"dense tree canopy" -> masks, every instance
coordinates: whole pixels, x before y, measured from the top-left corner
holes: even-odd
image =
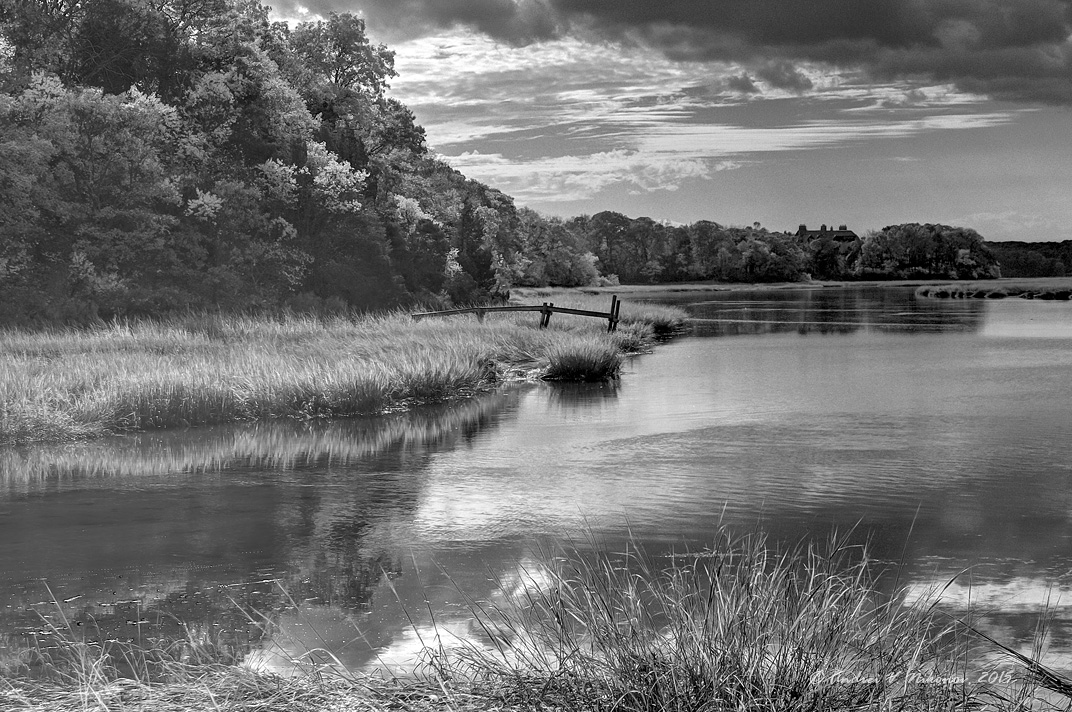
[[[181,309],[315,308],[375,308],[418,302],[466,302],[503,296],[512,285],[586,285],[602,281],[655,282],[690,280],[786,281],[814,278],[981,277],[998,274],[994,257],[975,231],[936,225],[895,225],[853,241],[802,238],[760,227],[726,227],[709,220],[678,226],[609,212],[563,220],[516,208],[509,195],[467,178],[427,153],[424,132],[407,106],[387,94],[395,73],[393,52],[368,40],[364,20],[347,13],[291,26],[273,21],[258,0],[7,0],[0,5],[0,322],[82,321],[126,315],[153,315]]]

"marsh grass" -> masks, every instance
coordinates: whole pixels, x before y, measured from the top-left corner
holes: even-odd
[[[1066,301],[1072,299],[1072,278],[1038,278],[1023,280],[1000,280],[996,282],[972,282],[922,285],[916,289],[916,296],[928,298],[943,298],[964,299],[973,298],[1000,299],[1012,297],[1031,299]]]
[[[298,656],[296,674],[284,677],[243,667],[211,640],[189,634],[189,640],[141,647],[81,643],[69,629],[59,630],[62,644],[46,653],[23,654],[18,665],[43,664],[45,673],[30,677],[8,669],[0,682],[0,706],[29,710],[80,711],[295,710],[322,712],[349,710],[596,710],[610,712],[731,710],[813,712],[841,710],[1025,710],[1069,708],[1072,683],[1038,663],[1039,649],[1030,658],[935,610],[936,597],[906,604],[900,592],[882,593],[875,581],[876,567],[863,550],[835,539],[828,545],[779,550],[758,533],[736,538],[725,531],[711,548],[658,563],[631,545],[623,552],[577,547],[545,552],[486,600],[467,598],[473,625],[457,645],[443,645],[440,631],[419,656],[417,677],[372,676],[346,672],[327,650],[317,649]],[[1002,690],[966,681],[974,642],[981,640],[1013,657],[1026,671],[1018,687]]]
[[[595,319],[562,319],[539,331],[531,314],[496,315],[482,324],[467,316],[413,322],[407,313],[395,312],[371,316],[314,318],[306,316],[256,317],[203,315],[153,322],[121,322],[89,329],[36,332],[0,331],[0,444],[76,440],[109,433],[278,418],[305,420],[373,413],[417,403],[438,401],[484,389],[516,373],[540,373],[554,362],[553,377],[587,380],[614,377],[621,362],[610,351],[635,351],[651,340],[656,327],[640,316],[624,318],[620,332],[609,335]]]
[[[612,339],[604,342],[577,339],[552,344],[548,349],[546,356],[548,364],[543,377],[550,380],[587,381],[604,381],[612,378],[619,372],[623,360],[621,351]]]
[[[768,546],[762,534],[736,539],[725,533],[713,549],[681,558],[673,567],[657,568],[643,552],[633,548],[621,555],[567,551],[544,559],[553,563],[534,577],[508,607],[480,608],[480,624],[494,648],[471,646],[457,663],[468,677],[510,690],[510,697],[535,706],[555,700],[570,708],[618,710],[799,710],[875,709],[950,710],[970,709],[983,692],[963,682],[964,641],[954,625],[938,621],[928,606],[902,606],[897,597],[880,594],[872,577],[874,566],[860,549],[833,542],[827,550],[811,546],[782,553]]]

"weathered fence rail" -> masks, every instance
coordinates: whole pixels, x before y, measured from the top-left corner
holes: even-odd
[[[412,318],[416,321],[429,317],[447,316],[461,314],[475,314],[481,323],[487,313],[506,312],[539,312],[541,316],[539,324],[539,328],[543,329],[549,326],[551,315],[557,313],[594,317],[608,320],[608,332],[616,332],[618,323],[621,303],[617,296],[613,294],[610,311],[602,312],[561,307],[557,307],[552,303],[546,302],[541,305],[526,305],[495,307],[471,307],[429,312],[413,313]]]

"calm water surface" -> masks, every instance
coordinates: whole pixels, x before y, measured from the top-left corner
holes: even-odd
[[[632,534],[656,554],[707,543],[722,522],[745,531],[759,527],[787,543],[849,530],[881,561],[906,563],[900,576],[918,591],[957,576],[943,598],[953,611],[965,608],[969,594],[992,636],[1027,646],[1042,604],[1057,607],[1050,651],[1057,666],[1072,667],[1072,413],[1072,304],[1016,300],[916,300],[909,288],[665,294],[695,316],[694,333],[630,360],[619,383],[598,385],[525,385],[448,407],[319,426],[276,424],[155,434],[73,446],[0,451],[0,629],[17,642],[48,638],[39,615],[64,615],[107,636],[134,640],[179,633],[178,620],[218,635],[254,660],[272,665],[311,648],[328,647],[349,666],[405,665],[419,647],[418,632],[431,625],[424,599],[429,598],[440,629],[464,636],[470,628],[462,593],[491,600],[518,584],[518,563],[534,570],[533,543],[595,537],[614,549]],[[273,625],[251,625],[240,608],[261,610]]]

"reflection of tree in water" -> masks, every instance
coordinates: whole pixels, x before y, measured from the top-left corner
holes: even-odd
[[[385,576],[392,578],[403,575],[402,559],[385,551],[369,554],[354,551],[340,552],[319,551],[314,558],[310,569],[285,578],[279,583],[295,600],[320,605],[325,605],[354,610],[367,610],[370,606],[374,591]]]
[[[947,303],[915,298],[914,289],[881,288],[809,289],[751,292],[746,291],[726,293],[707,301],[689,305],[695,334],[701,336],[725,336],[787,333],[848,334],[864,331],[909,333],[957,331],[977,331],[981,325],[987,304],[968,300]]]
[[[21,505],[41,501],[24,509],[16,524],[0,520],[0,539],[8,526],[20,527],[12,534],[56,526],[66,509],[88,501],[109,503],[98,518],[105,523],[66,557],[77,563],[84,548],[86,567],[135,572],[142,583],[125,584],[118,594],[91,571],[26,569],[33,576],[64,579],[59,603],[20,604],[38,585],[10,580],[0,592],[0,633],[13,634],[15,645],[51,644],[48,622],[72,621],[72,634],[136,644],[184,639],[188,633],[207,637],[238,658],[265,638],[280,613],[295,603],[366,610],[382,577],[402,575],[396,527],[418,509],[430,458],[496,426],[518,399],[518,392],[508,392],[410,412],[320,424],[286,422],[141,435],[63,447],[0,452],[0,493]],[[5,569],[4,555],[46,561],[56,558],[46,547],[69,544],[65,529],[55,529],[56,535],[30,539],[35,551],[0,549],[0,570]],[[163,518],[132,525],[144,511],[162,511]],[[184,473],[222,473],[220,478],[180,478]],[[141,530],[147,534],[133,547],[115,537],[138,537]],[[266,619],[249,621],[246,612],[260,611]],[[49,498],[58,491],[71,494],[70,500]],[[99,498],[113,488],[123,496]]]
[[[188,659],[196,648],[207,651],[223,662],[239,661],[264,639],[269,630],[272,611],[284,610],[285,595],[271,580],[238,585],[201,588],[191,583],[176,588],[163,597],[151,600],[134,599],[105,602],[92,601],[79,606],[42,603],[32,607],[8,613],[2,620],[12,646],[18,649],[33,649],[47,655],[71,642],[87,643],[111,653],[109,661],[121,671],[136,663],[151,664],[153,657],[137,661],[132,657],[134,650],[162,651],[172,660]],[[266,612],[263,620],[247,615],[252,610]]]

